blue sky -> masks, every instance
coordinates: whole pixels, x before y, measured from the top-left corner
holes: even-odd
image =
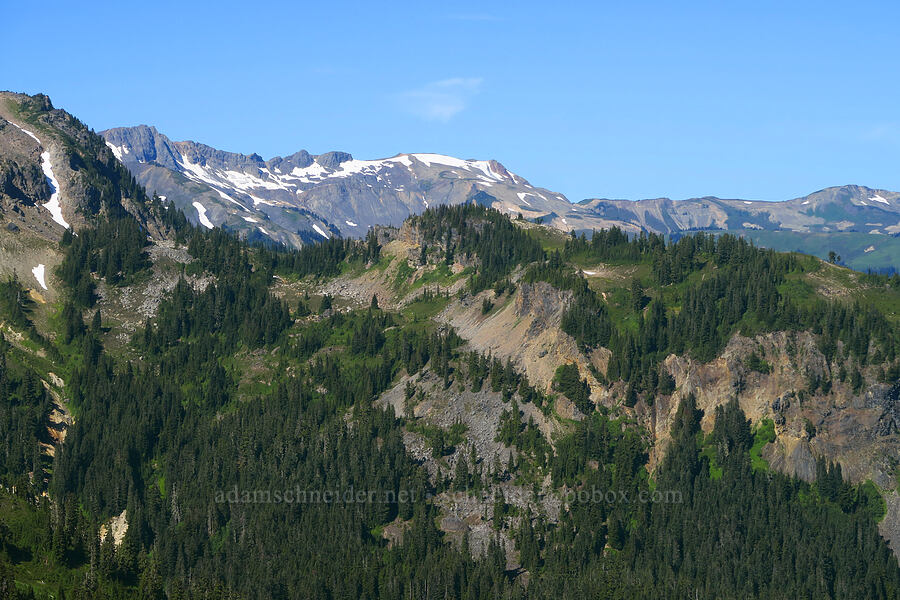
[[[95,129],[149,123],[176,140],[191,139],[227,150],[271,156],[306,149],[315,154],[338,148],[363,159],[405,152],[437,152],[467,158],[495,158],[536,185],[562,192],[574,201],[589,197],[623,198],[715,196],[781,200],[846,182],[900,191],[900,2],[712,2],[518,3],[190,2],[50,2],[8,2],[4,8],[4,49],[0,56],[0,88],[50,95],[56,106],[67,109]]]

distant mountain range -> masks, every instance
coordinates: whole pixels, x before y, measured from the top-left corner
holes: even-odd
[[[140,126],[101,131],[110,148],[144,186],[178,206],[196,223],[238,231],[250,239],[268,239],[295,246],[318,241],[334,235],[359,237],[372,225],[394,225],[432,205],[478,202],[527,219],[542,221],[564,231],[587,232],[616,225],[634,234],[643,231],[675,235],[696,230],[728,231],[751,238],[758,244],[782,250],[796,250],[823,256],[834,250],[846,264],[858,269],[900,268],[900,193],[857,186],[831,187],[798,199],[774,202],[708,197],[684,200],[658,199],[637,200],[591,199],[572,204],[563,194],[532,186],[525,178],[511,172],[497,161],[463,159],[436,154],[403,154],[376,160],[357,160],[344,151],[313,155],[303,150],[289,156],[271,158],[227,152],[191,141],[174,142],[152,127]]]

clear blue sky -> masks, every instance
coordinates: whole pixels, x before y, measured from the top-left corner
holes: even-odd
[[[437,152],[468,158],[495,158],[536,185],[562,192],[575,201],[588,197],[687,197],[705,195],[773,200],[799,196],[827,186],[854,183],[900,191],[900,9],[897,2],[618,2],[601,5],[557,2],[512,3],[196,2],[4,2],[4,48],[0,55],[0,88],[49,94],[56,106],[69,110],[95,129],[149,123],[176,140],[191,139],[227,150],[271,156],[306,149],[315,154],[338,148],[361,158],[385,157],[400,152]]]

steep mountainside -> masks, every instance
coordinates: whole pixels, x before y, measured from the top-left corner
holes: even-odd
[[[576,237],[487,206],[479,192],[465,203],[429,207],[396,227],[369,226],[363,239],[332,237],[300,248],[248,243],[218,227],[191,224],[177,207],[149,199],[104,141],[42,97],[3,95],[1,142],[0,313],[0,598],[472,598],[896,598],[900,592],[900,499],[900,275],[864,274],[808,256],[759,249],[733,235],[629,236],[618,227]],[[203,177],[236,178],[239,159],[222,154]],[[376,180],[394,167],[416,172],[422,155],[409,155],[360,177]],[[474,162],[448,169],[487,179],[499,166]],[[355,161],[316,157],[331,179]]]
[[[66,232],[77,232],[101,223],[115,223],[126,215],[135,222],[145,237],[161,239],[167,235],[168,227],[164,222],[161,206],[153,206],[128,170],[118,161],[99,136],[93,133],[78,120],[64,111],[53,107],[49,99],[42,95],[31,96],[2,92],[0,96],[0,276],[16,275],[34,289],[41,302],[58,298],[59,287],[55,270],[62,256],[57,244]]]
[[[569,202],[561,195],[536,188],[495,161],[464,160],[435,154],[403,154],[379,160],[358,160],[343,151],[313,156],[305,151],[266,160],[255,154],[247,155],[225,152],[194,142],[174,142],[150,126],[109,129],[102,133],[109,146],[147,189],[169,199],[200,225],[210,224],[298,246],[305,242],[316,242],[336,234],[346,237],[362,237],[372,225],[399,225],[408,216],[425,210],[429,205],[456,204],[472,200],[535,217],[570,208]]]
[[[538,219],[563,231],[585,232],[616,226],[633,233],[641,231],[671,234],[700,230],[728,231],[749,237],[761,246],[812,253],[824,258],[833,250],[849,265],[859,269],[900,267],[900,193],[855,186],[833,187],[793,200],[774,202],[722,199],[711,197],[675,201],[665,198],[639,201],[594,199],[572,204],[561,194],[536,187],[495,161],[466,160],[434,154],[401,154],[387,159],[359,160],[342,151],[313,156],[305,151],[266,160],[256,154],[246,155],[226,152],[193,142],[173,142],[151,126],[110,129],[101,133],[113,151],[147,189],[173,201],[195,223],[241,231],[252,239],[270,239],[296,246],[335,234],[360,238],[372,225],[399,225],[408,215],[420,213],[430,205],[456,204],[472,200],[532,220]]]

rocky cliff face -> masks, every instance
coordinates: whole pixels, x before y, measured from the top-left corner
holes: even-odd
[[[811,481],[815,478],[817,456],[841,463],[844,476],[856,483],[871,480],[885,493],[889,513],[880,526],[884,536],[900,550],[900,496],[893,492],[898,484],[896,474],[900,459],[900,383],[878,383],[876,365],[863,368],[863,387],[855,393],[849,379],[840,382],[840,363],[829,363],[818,349],[816,336],[808,332],[776,332],[749,338],[735,334],[719,357],[705,364],[684,356],[670,355],[663,365],[676,381],[676,390],[671,396],[657,396],[652,406],[640,401],[632,410],[623,407],[624,389],[621,383],[607,385],[597,382],[588,366],[592,363],[603,374],[610,353],[602,348],[589,357],[582,354],[569,336],[559,330],[559,319],[569,296],[541,282],[535,285],[521,284],[513,297],[487,316],[481,315],[479,297],[451,305],[441,316],[477,349],[514,363],[537,385],[548,391],[557,365],[573,361],[590,384],[594,403],[631,413],[651,432],[650,469],[660,462],[669,443],[671,425],[681,399],[692,393],[705,414],[701,425],[708,433],[712,429],[716,408],[735,397],[754,425],[770,418],[775,423],[776,441],[763,447],[762,455],[774,469]],[[556,414],[565,419],[582,417],[566,398],[556,397]],[[828,391],[809,392],[809,376],[830,378],[834,383]],[[767,372],[753,371],[749,358],[755,354],[770,366]],[[559,423],[542,424],[550,440]]]
[[[111,206],[122,207],[133,214],[151,237],[160,238],[165,234],[145,206],[143,192],[134,186],[131,175],[116,159],[103,140],[70,114],[53,106],[48,97],[0,92],[0,277],[15,274],[27,286],[32,287],[39,303],[57,298],[54,269],[61,256],[57,243],[67,228],[77,231],[104,217]]]
[[[72,169],[73,153],[61,136],[62,128],[70,129],[70,116],[53,108],[47,96],[29,96],[4,93],[0,95],[0,206],[7,221],[7,230],[28,229],[50,239],[57,239],[70,222],[79,218],[77,214],[83,207],[82,182],[77,171]]]

